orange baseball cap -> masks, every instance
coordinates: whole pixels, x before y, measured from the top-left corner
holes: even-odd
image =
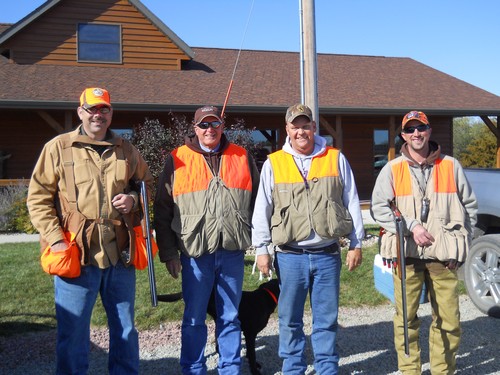
[[[99,105],[105,105],[111,107],[110,98],[109,92],[107,90],[100,88],[86,88],[82,93],[80,97],[80,106],[87,108],[90,108]]]
[[[423,112],[414,110],[409,112],[403,117],[402,124],[402,128],[404,128],[407,123],[412,120],[416,120],[426,125],[430,125],[426,115]]]

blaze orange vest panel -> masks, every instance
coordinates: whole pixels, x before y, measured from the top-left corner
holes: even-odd
[[[456,193],[457,189],[455,180],[453,164],[451,160],[438,159],[435,163],[433,170],[434,192],[439,193]],[[405,161],[392,165],[392,173],[394,181],[395,195],[399,197],[404,196],[412,195],[412,185],[409,164]]]
[[[453,161],[449,160],[440,159],[436,161],[433,174],[434,174],[434,188],[436,193],[456,193],[457,189],[455,180],[454,171]]]
[[[172,193],[174,197],[184,194],[205,190],[207,190],[210,181],[214,176],[203,155],[199,153],[191,151],[187,146],[182,146],[172,152],[175,171],[173,189]],[[244,149],[236,145],[230,144],[223,154],[221,160],[220,175],[227,187],[251,191],[252,187],[251,177],[249,172],[247,155]]]

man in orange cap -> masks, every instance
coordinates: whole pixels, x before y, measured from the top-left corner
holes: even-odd
[[[417,315],[422,288],[425,282],[433,311],[429,339],[431,374],[454,374],[456,367],[456,355],[460,340],[460,324],[457,269],[466,259],[476,218],[477,204],[475,196],[458,161],[452,157],[442,154],[438,144],[430,140],[432,130],[427,116],[422,111],[411,111],[403,117],[401,135],[405,142],[401,149],[401,156],[387,163],[379,174],[372,194],[371,215],[386,232],[381,240],[381,256],[388,259],[397,259],[396,238],[396,226],[390,205],[393,200],[401,212],[406,227],[404,244],[406,268],[406,290],[409,356],[405,356],[404,327],[401,280],[393,273],[396,307],[394,319],[394,341],[398,356],[398,367],[402,374],[421,374],[419,335],[420,322]]]
[[[110,342],[108,370],[110,374],[139,374],[139,360],[138,335],[134,325],[135,281],[135,268],[131,264],[129,253],[129,235],[121,217],[138,208],[138,194],[130,190],[131,181],[145,180],[151,187],[152,177],[146,163],[134,146],[110,130],[113,111],[108,90],[95,87],[85,89],[80,96],[80,105],[77,110],[81,123],[74,131],[56,137],[45,145],[32,174],[27,201],[32,222],[40,233],[42,241],[49,245],[51,253],[60,254],[71,246],[65,235],[70,229],[75,233],[80,255],[80,276],[72,277],[56,275],[54,279],[57,326],[57,374],[85,374],[88,370],[91,313],[99,293],[108,318]]]

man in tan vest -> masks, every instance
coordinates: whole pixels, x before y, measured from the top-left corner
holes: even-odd
[[[185,145],[178,148],[168,155],[160,178],[154,205],[155,215],[155,226],[160,260],[165,263],[169,273],[176,279],[182,271],[182,292],[185,305],[182,325],[181,366],[183,374],[205,374],[207,369],[204,352],[207,339],[206,319],[208,303],[213,290],[217,309],[216,334],[219,351],[218,374],[240,374],[241,327],[238,318],[238,308],[242,293],[245,249],[250,246],[250,220],[258,184],[258,172],[252,157],[245,149],[229,142],[223,133],[224,125],[219,109],[213,106],[203,106],[196,111],[193,121],[195,136],[185,138]]]
[[[316,127],[310,108],[300,103],[289,107],[285,116],[287,137],[282,150],[270,154],[263,166],[253,218],[252,242],[256,249],[257,264],[260,271],[267,276],[272,266],[269,248],[274,244],[276,252],[275,265],[280,284],[280,293],[278,305],[280,330],[279,341],[279,354],[283,359],[282,372],[289,375],[304,374],[307,368],[305,353],[306,338],[303,329],[303,317],[306,298],[310,294],[313,323],[311,339],[314,356],[315,373],[333,375],[338,373],[339,355],[336,348],[337,324],[341,261],[339,238],[346,235],[350,242],[346,258],[346,264],[350,272],[362,263],[361,246],[364,232],[359,200],[353,174],[347,160],[339,150],[327,145],[323,137],[315,135]]]
[[[419,334],[420,321],[417,315],[422,288],[425,283],[433,310],[433,317],[429,337],[430,362],[432,374],[454,374],[456,367],[455,359],[460,340],[460,323],[457,269],[466,259],[472,232],[476,220],[477,204],[475,196],[458,161],[452,157],[442,154],[438,144],[430,140],[432,129],[426,115],[419,111],[412,111],[403,116],[401,136],[405,142],[401,149],[401,155],[385,165],[378,176],[372,195],[371,215],[386,231],[381,240],[381,256],[391,260],[397,258],[396,241],[396,226],[389,202],[394,201],[402,215],[405,226],[404,233],[405,238],[404,245],[406,265],[406,287],[409,357],[405,356],[404,327],[401,280],[393,273],[396,307],[394,319],[394,341],[398,356],[398,368],[404,375],[416,375],[421,373]]]

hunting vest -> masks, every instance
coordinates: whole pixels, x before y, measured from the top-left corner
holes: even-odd
[[[273,245],[283,245],[295,241],[302,241],[309,237],[312,230],[325,239],[339,238],[348,234],[352,231],[352,219],[342,200],[343,190],[343,183],[340,177],[338,168],[339,150],[328,146],[324,153],[312,158],[310,169],[306,176],[302,175],[291,154],[281,150],[269,155],[274,177],[274,187],[273,194],[274,209],[271,219],[271,233]]]
[[[198,257],[207,252],[212,253],[221,247],[227,250],[243,250],[251,245],[251,210],[252,182],[247,153],[245,149],[231,143],[221,156],[220,168],[218,174],[214,175],[203,155],[190,149],[186,146],[182,146],[172,152],[174,167],[174,178],[172,192],[175,205],[175,210],[172,227],[178,238],[181,249],[185,254],[191,257]]]
[[[430,247],[423,247],[417,246],[411,235],[405,238],[405,249],[407,257],[445,261],[452,259],[463,262],[469,249],[470,235],[465,226],[466,216],[466,211],[459,198],[455,175],[454,163],[452,158],[445,156],[436,160],[434,164],[425,188],[419,187],[417,179],[413,176],[408,162],[401,157],[391,162],[391,167],[396,204],[403,215],[421,221],[421,215],[422,198],[429,198],[429,215],[426,223],[421,223],[434,238],[435,242]],[[392,252],[388,257],[396,257],[396,249],[394,235],[387,233],[383,239],[386,243],[381,246]]]

